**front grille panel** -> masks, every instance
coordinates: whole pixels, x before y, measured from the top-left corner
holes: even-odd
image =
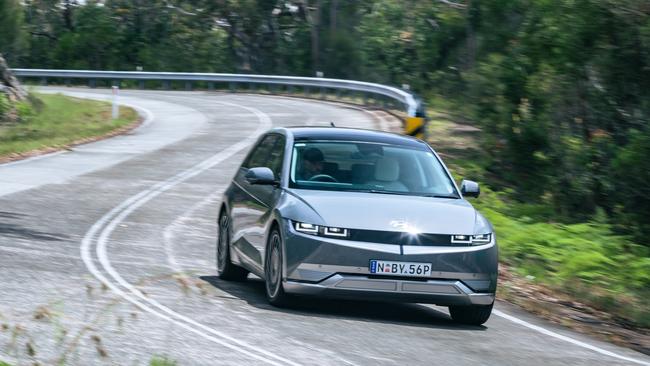
[[[443,234],[433,234],[427,233],[413,234],[402,232],[352,229],[349,232],[349,239],[354,241],[379,243],[401,245],[428,246],[450,246],[459,247],[470,246],[470,244],[460,244],[451,242],[451,235]]]

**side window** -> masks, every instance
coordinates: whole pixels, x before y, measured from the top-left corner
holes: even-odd
[[[273,172],[277,180],[281,178],[282,167],[284,155],[285,145],[285,137],[278,135],[276,141],[270,154],[269,159],[267,165]]]
[[[278,139],[278,135],[267,135],[253,150],[249,156],[247,160],[241,167],[247,168],[260,167],[267,166],[267,162],[275,144]]]

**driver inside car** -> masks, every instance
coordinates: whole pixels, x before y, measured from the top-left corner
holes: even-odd
[[[305,150],[302,155],[302,163],[301,168],[298,175],[299,175],[298,179],[303,180],[308,180],[315,176],[323,173],[324,165],[324,156],[321,150],[317,148],[312,147]]]

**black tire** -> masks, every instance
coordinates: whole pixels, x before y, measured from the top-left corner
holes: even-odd
[[[291,296],[285,292],[282,284],[283,278],[282,279],[283,257],[282,251],[283,245],[282,238],[278,230],[274,228],[269,236],[266,249],[264,266],[265,282],[265,290],[268,302],[273,306],[282,307],[288,306],[291,302]]]
[[[482,305],[460,306],[449,306],[449,310],[451,317],[454,321],[462,324],[471,325],[481,325],[485,323],[489,318],[492,312],[493,304],[489,305]]]
[[[248,271],[232,263],[230,255],[230,240],[231,236],[230,231],[230,220],[227,214],[222,213],[219,220],[219,233],[217,241],[216,259],[217,263],[217,271],[220,279],[234,281],[243,281],[247,279]]]

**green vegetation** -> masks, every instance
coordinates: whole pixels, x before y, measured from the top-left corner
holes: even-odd
[[[512,190],[517,201],[548,206],[555,217],[566,223],[584,222],[603,212],[615,233],[633,236],[636,241],[650,246],[650,187],[647,183],[650,170],[650,159],[645,159],[650,144],[650,8],[645,0],[484,0],[480,1],[400,0],[301,0],[277,2],[262,0],[183,0],[29,1],[8,0],[0,9],[0,19],[11,19],[0,34],[0,49],[13,67],[202,72],[243,72],[313,76],[315,71],[323,71],[325,76],[357,79],[399,85],[408,84],[426,100],[446,99],[459,108],[483,130],[480,144],[486,148],[482,168],[499,174],[487,182],[496,191]]]
[[[15,154],[25,153],[34,150],[52,148],[61,148],[84,139],[100,136],[133,123],[137,118],[137,114],[134,110],[124,107],[120,108],[120,118],[111,120],[111,105],[105,102],[82,100],[59,95],[35,94],[39,101],[30,103],[26,102],[20,103],[17,107],[20,118],[20,122],[3,125],[0,124],[0,158]]]
[[[594,216],[589,222],[569,224],[549,220],[554,216],[551,205],[522,203],[514,199],[516,193],[511,190],[495,192],[483,186],[481,196],[472,202],[495,226],[500,249],[500,260],[520,274],[564,293],[597,309],[604,310],[632,324],[650,327],[650,307],[646,304],[650,295],[650,249],[614,232],[604,213]],[[450,115],[431,111],[432,119],[428,130],[430,143],[441,153],[458,179],[464,178],[490,181],[489,173],[482,169],[480,161],[486,159],[479,137],[480,131],[453,122]]]
[[[648,305],[639,301],[648,295],[650,232],[650,30],[650,7],[647,0],[349,0],[235,0],[223,1],[201,0],[86,0],[6,0],[0,7],[0,49],[13,67],[202,72],[237,72],[312,76],[318,70],[329,76],[398,85],[407,84],[434,108],[462,116],[482,132],[467,140],[472,130],[465,125],[451,126],[433,114],[432,139],[451,127],[454,134],[440,150],[447,154],[463,175],[482,182],[485,194],[476,203],[497,224],[504,260],[519,271],[636,322],[648,325]],[[27,126],[15,126],[15,136],[35,134]],[[0,93],[0,112],[8,108]],[[29,108],[17,110],[28,116]]]
[[[176,366],[177,362],[170,359],[164,356],[154,356],[150,361],[149,365],[152,366]]]

